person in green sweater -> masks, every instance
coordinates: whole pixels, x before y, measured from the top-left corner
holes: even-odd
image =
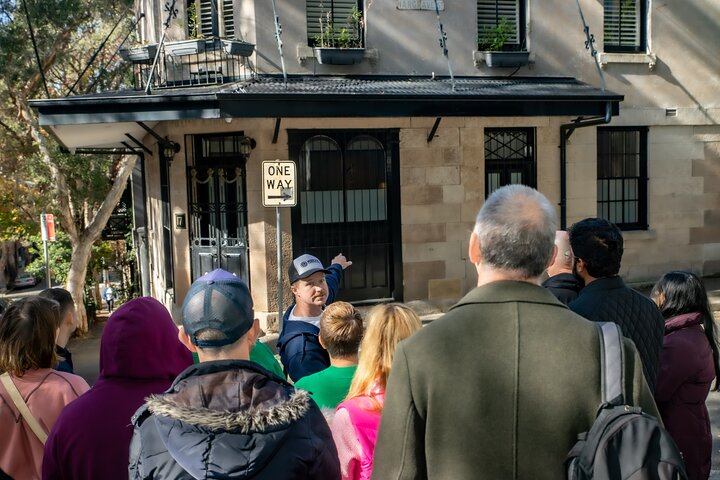
[[[321,316],[319,331],[319,342],[328,352],[331,364],[328,368],[302,378],[295,383],[296,388],[308,391],[318,406],[322,409],[334,410],[347,394],[358,364],[358,349],[364,333],[363,319],[359,312],[350,304],[345,302],[334,302],[325,308]]]

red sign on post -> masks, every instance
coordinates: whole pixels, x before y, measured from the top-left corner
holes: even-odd
[[[41,223],[42,237],[43,241],[48,241],[52,242],[56,241],[55,229],[54,224],[54,214],[41,214]]]

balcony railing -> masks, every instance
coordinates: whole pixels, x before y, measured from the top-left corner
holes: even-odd
[[[160,48],[160,55],[154,73],[151,77],[152,64],[158,47],[156,43],[137,48],[120,50],[123,58],[132,63],[134,87],[139,90],[145,90],[149,81],[151,89],[155,89],[200,86],[245,80],[256,77],[256,70],[250,58],[255,46],[245,42],[211,37],[173,42],[166,42]]]

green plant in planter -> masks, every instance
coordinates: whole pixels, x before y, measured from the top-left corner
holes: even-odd
[[[197,39],[204,38],[204,35],[200,31],[200,25],[196,2],[192,2],[187,8],[188,28],[188,37],[191,39]]]
[[[320,34],[315,36],[316,46],[323,48],[363,48],[362,34],[364,25],[362,12],[354,5],[352,10],[346,21],[346,25],[338,30],[333,23],[330,10],[326,12],[319,18],[320,26]]]
[[[514,32],[514,26],[507,17],[501,17],[499,22],[495,26],[491,27],[486,24],[478,39],[478,49],[481,51],[502,51],[507,40],[511,37]]]

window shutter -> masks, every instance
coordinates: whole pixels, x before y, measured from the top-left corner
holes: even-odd
[[[199,29],[199,33],[206,37],[211,37],[213,34],[213,3],[217,0],[200,0],[199,5],[198,14],[198,18],[200,26]]]
[[[332,11],[332,23],[336,31],[348,26],[348,20],[354,7],[360,8],[357,0],[306,0],[306,6],[307,35],[310,42],[314,40],[316,36],[319,36],[321,31],[320,22],[322,17],[324,19],[327,12]]]
[[[477,14],[478,36],[482,36],[483,32],[488,28],[493,28],[498,25],[503,17],[507,18],[512,28],[512,32],[505,44],[521,47],[521,41],[519,33],[520,29],[520,0],[477,0]]]
[[[221,36],[228,38],[235,38],[235,25],[234,21],[233,0],[223,0],[223,27],[221,30]]]
[[[642,47],[641,42],[641,7],[640,0],[604,0],[604,45],[612,50],[613,47],[625,50],[636,51]]]

